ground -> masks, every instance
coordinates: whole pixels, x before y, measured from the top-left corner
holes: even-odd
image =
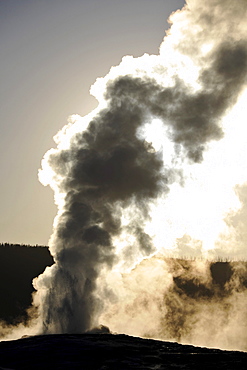
[[[49,368],[56,369],[110,370],[147,369],[188,369],[192,370],[201,368],[206,369],[246,369],[247,353],[234,351],[224,351],[217,349],[212,349],[196,347],[189,345],[183,345],[175,343],[158,341],[150,339],[145,339],[124,335],[102,334],[64,334],[60,335],[47,335],[28,337],[13,341],[4,341],[0,342],[0,370],[7,369],[29,370]]]

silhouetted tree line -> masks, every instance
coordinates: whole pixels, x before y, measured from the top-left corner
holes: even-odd
[[[26,310],[31,306],[33,289],[32,280],[43,272],[46,267],[54,263],[53,259],[49,252],[48,247],[39,245],[33,246],[21,244],[0,243],[0,320],[4,321],[9,324],[16,324],[21,321],[24,322],[29,318]],[[239,282],[238,290],[245,291],[247,288],[247,261],[208,261],[212,283],[210,289],[199,282],[198,277],[193,273],[187,273],[193,270],[193,258],[189,259],[167,258],[168,265],[173,270],[179,270],[180,274],[175,274],[173,278],[174,284],[174,289],[185,298],[208,299],[216,292],[223,296],[232,293],[227,283],[235,276]]]
[[[49,252],[48,247],[42,246],[33,246],[21,244],[0,243],[0,320],[6,321],[9,324],[14,324],[19,321],[25,321],[27,317],[26,309],[31,305],[32,295],[34,291],[32,280],[44,271],[46,267],[52,265],[54,262]]]

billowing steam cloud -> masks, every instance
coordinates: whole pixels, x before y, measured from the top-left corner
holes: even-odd
[[[243,92],[247,81],[247,53],[246,26],[247,4],[246,0],[209,0],[205,2],[198,0],[188,0],[185,7],[171,16],[172,25],[160,48],[160,55],[145,55],[139,58],[125,57],[119,66],[113,67],[105,78],[98,79],[90,91],[99,101],[98,108],[86,117],[72,116],[70,122],[56,135],[57,148],[47,152],[43,160],[39,179],[54,190],[58,211],[49,245],[56,263],[34,281],[37,292],[33,302],[39,306],[44,331],[50,333],[83,332],[98,324],[98,316],[105,310],[105,318],[112,322],[107,315],[107,307],[118,300],[118,293],[114,286],[114,276],[120,276],[144,259],[147,266],[153,260],[147,258],[163,247],[181,255],[219,252],[224,249],[222,239],[227,239],[226,220],[232,220],[240,225],[236,212],[239,205],[233,186],[246,180],[237,171],[227,177],[227,165],[222,158],[236,158],[239,149],[230,146],[230,155],[226,154],[225,146],[231,136],[231,125],[224,126],[225,117],[229,114]],[[159,303],[171,307],[171,297]],[[168,286],[173,283],[169,272],[166,278]],[[209,218],[207,210],[213,214],[211,224],[207,223]],[[224,198],[221,185],[227,180]],[[174,295],[174,288],[170,287],[167,291]],[[199,232],[192,232],[198,223]],[[125,295],[129,291],[125,285]]]

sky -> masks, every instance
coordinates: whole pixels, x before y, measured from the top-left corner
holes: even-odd
[[[169,26],[167,20],[171,13],[184,5],[184,0],[28,0],[0,0],[1,83],[0,88],[1,99],[0,118],[0,146],[1,150],[0,165],[1,176],[0,189],[0,242],[47,245],[52,229],[53,220],[56,213],[52,190],[39,183],[37,174],[44,153],[54,145],[53,137],[66,123],[69,116],[77,113],[84,116],[97,106],[97,100],[89,94],[90,87],[98,77],[106,75],[111,67],[119,64],[124,55],[140,56],[145,53],[158,54],[159,46]]]
[[[38,318],[29,325],[32,333],[82,333],[103,322],[114,331],[133,335],[164,338],[213,347],[246,349],[246,291],[241,285],[247,275],[245,269],[247,237],[246,217],[247,213],[247,147],[246,114],[247,84],[246,0],[207,0],[187,0],[187,6],[171,17],[172,27],[162,43],[168,25],[165,20],[172,11],[168,2],[124,1],[57,2],[49,1],[2,3],[3,67],[3,104],[2,175],[2,240],[16,243],[47,244],[50,234],[49,249],[55,263],[32,281],[35,291],[32,304],[38,308]],[[230,261],[225,283],[218,283],[208,261]],[[51,235],[52,224],[55,213],[51,190],[38,183],[37,173],[44,155],[39,173],[40,182],[54,190],[58,210]],[[182,313],[167,338],[171,315],[175,318],[174,312]],[[187,286],[195,300],[183,298],[182,286]],[[57,147],[51,138],[60,129],[55,138]],[[186,324],[181,334],[181,320]],[[66,125],[67,117],[71,114],[70,124]]]

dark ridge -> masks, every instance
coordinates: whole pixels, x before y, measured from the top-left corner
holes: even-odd
[[[236,287],[236,281],[238,291],[245,291],[247,284],[247,262],[213,261],[205,261],[209,274],[209,280],[206,281],[196,273],[195,266],[196,260],[183,259],[179,258],[166,258],[168,269],[172,273],[174,285],[170,288],[171,297],[176,296],[181,303],[180,311],[170,298],[169,294],[164,296],[164,304],[167,308],[167,317],[171,317],[172,323],[171,328],[166,328],[167,333],[172,338],[178,341],[186,328],[187,319],[193,314],[193,306],[199,302],[212,302],[223,298],[229,296]],[[20,322],[27,323],[29,318],[27,310],[31,305],[33,289],[32,280],[44,271],[45,267],[53,264],[53,260],[47,247],[39,246],[34,247],[17,244],[17,245],[5,243],[0,245],[0,320],[7,324],[15,325]]]
[[[6,368],[10,369],[27,370],[51,368],[54,369],[76,369],[95,370],[102,369],[115,370],[140,369],[144,370],[155,369],[187,369],[191,370],[203,368],[204,369],[239,369],[237,370],[246,369],[247,353],[234,351],[226,351],[197,347],[190,345],[183,345],[172,342],[166,342],[123,335],[103,334],[80,334],[74,335],[65,334],[61,335],[46,335],[29,337],[13,341],[0,342],[0,369]]]
[[[229,262],[215,262],[210,265],[210,269],[213,283],[220,285],[220,287],[222,287],[223,288],[228,281],[230,281],[231,278],[233,274],[233,270]]]
[[[203,297],[210,298],[214,295],[213,294],[212,290],[208,288],[203,284],[199,282],[194,278],[190,279],[191,280],[186,280],[183,275],[180,277],[174,277],[173,280],[176,286],[179,288],[180,294],[186,294],[188,297],[195,298]]]
[[[21,321],[25,322],[28,318],[26,311],[31,304],[31,297],[34,290],[32,283],[33,279],[43,272],[46,267],[53,264],[54,262],[47,247],[39,246],[31,247],[30,245],[12,244],[5,243],[0,245],[0,295],[1,299],[0,304],[0,320],[4,321],[8,324],[15,324]]]

